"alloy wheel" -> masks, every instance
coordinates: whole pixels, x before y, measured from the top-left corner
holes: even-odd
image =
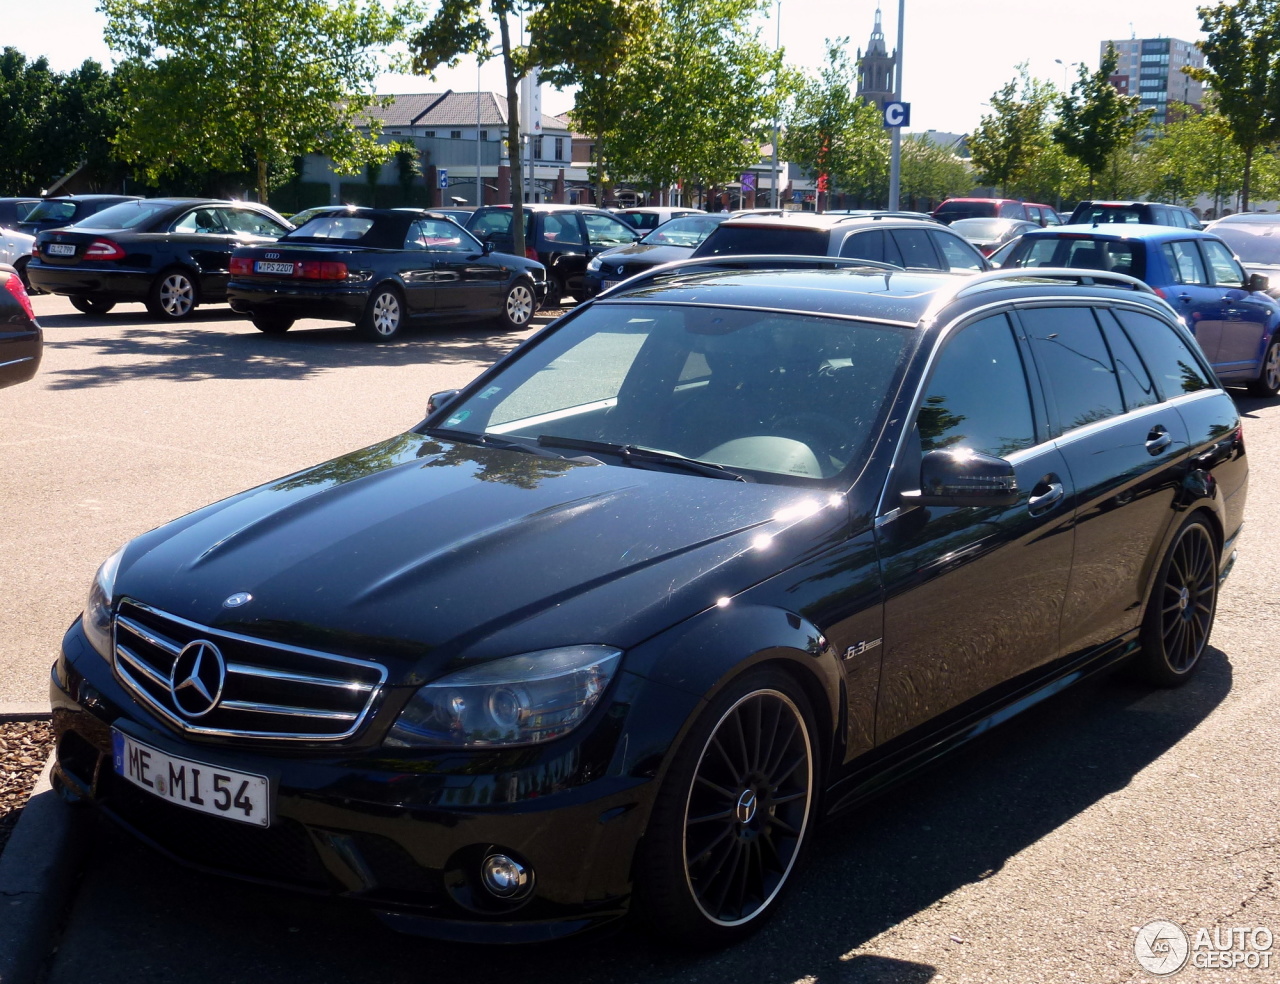
[[[1267,388],[1272,391],[1280,390],[1280,344],[1273,343],[1268,348],[1263,369],[1263,375]]]
[[[524,283],[516,283],[507,294],[505,309],[507,318],[510,324],[518,328],[527,324],[533,313],[534,303],[532,292]]]
[[[765,910],[782,888],[798,856],[809,827],[814,785],[813,753],[809,731],[803,714],[788,696],[776,690],[760,690],[745,695],[724,714],[709,737],[696,768],[686,803],[684,822],[684,867],[688,888],[703,916],[724,928],[744,924]]]
[[[1207,644],[1215,613],[1217,580],[1214,546],[1209,534],[1203,525],[1195,523],[1186,527],[1171,551],[1160,598],[1159,630],[1164,659],[1176,674],[1187,674],[1198,662]]]
[[[398,298],[392,291],[384,291],[375,298],[371,314],[371,323],[375,332],[382,337],[390,337],[396,333],[400,325],[401,309]]]
[[[187,275],[180,273],[171,273],[163,279],[159,291],[160,305],[169,317],[178,318],[185,317],[194,307],[194,287]]]

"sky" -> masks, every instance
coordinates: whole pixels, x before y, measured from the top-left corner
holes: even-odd
[[[962,133],[974,130],[992,94],[1017,74],[1017,65],[1026,61],[1031,75],[1060,85],[1075,78],[1074,62],[1097,68],[1101,40],[1135,37],[1171,37],[1187,41],[1200,39],[1197,5],[1208,0],[901,0],[905,7],[903,80],[905,101],[912,105],[911,131],[935,130]],[[826,38],[849,37],[851,52],[866,48],[879,5],[889,50],[896,47],[898,0],[773,0],[764,16],[743,30],[758,30],[763,41],[772,47],[779,35],[789,64],[815,71],[824,63]],[[109,65],[114,60],[102,37],[104,18],[96,10],[98,0],[0,0],[0,46],[14,46],[31,58],[46,55],[55,71],[68,71],[90,57]],[[476,90],[477,63],[470,59],[454,70],[442,69],[436,80],[399,76],[381,76],[378,86],[381,93]],[[543,112],[558,114],[571,107],[573,96],[546,88],[543,94]],[[480,70],[482,88],[502,91],[501,68],[495,59]]]

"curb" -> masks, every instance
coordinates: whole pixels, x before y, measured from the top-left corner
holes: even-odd
[[[48,702],[40,703],[4,702],[0,701],[0,722],[17,722],[47,720],[52,716]]]
[[[51,788],[50,777],[53,761],[51,756],[40,776],[0,857],[0,981],[4,984],[34,984],[47,957],[52,936],[71,899],[74,879],[83,845],[80,816]],[[13,705],[0,705],[1,712]]]

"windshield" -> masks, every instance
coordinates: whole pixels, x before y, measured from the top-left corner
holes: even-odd
[[[37,205],[26,217],[25,221],[31,222],[44,221],[50,221],[67,222],[73,218],[76,210],[76,203],[69,201],[46,200]]]
[[[997,239],[1009,233],[1013,227],[1008,219],[986,218],[959,219],[951,224],[953,231],[970,239],[989,240]]]
[[[672,219],[655,229],[641,240],[645,244],[684,246],[692,248],[700,244],[724,219],[709,215],[695,215]]]
[[[466,399],[450,405],[433,433],[457,432],[461,441],[481,435],[556,445],[556,440],[599,442],[660,451],[714,464],[776,484],[802,484],[829,479],[859,465],[879,428],[901,373],[911,333],[902,328],[797,314],[648,303],[615,302],[594,304],[543,337]]]
[[[137,228],[146,224],[154,217],[173,208],[171,204],[140,200],[117,204],[85,218],[76,226],[100,229],[128,229]]]
[[[1273,265],[1280,265],[1280,225],[1270,223],[1265,225],[1218,225],[1212,231],[1228,244],[1240,261],[1246,264]]]

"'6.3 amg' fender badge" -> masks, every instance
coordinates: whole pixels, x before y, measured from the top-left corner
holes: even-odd
[[[842,659],[849,660],[881,645],[883,638],[877,638],[872,640],[860,642],[858,644],[848,647],[843,654]]]
[[[253,596],[247,592],[238,592],[226,598],[222,604],[224,608],[237,608],[242,606],[251,601]]]

